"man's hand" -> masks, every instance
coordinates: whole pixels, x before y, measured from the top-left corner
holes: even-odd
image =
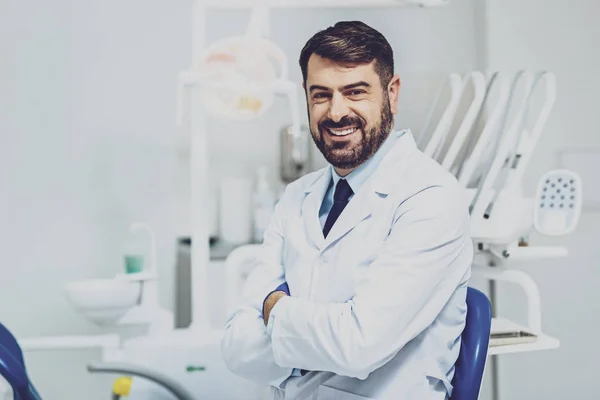
[[[269,319],[270,313],[272,309],[279,300],[283,297],[288,296],[286,295],[288,294],[283,291],[275,291],[269,295],[265,301],[264,306],[264,311],[263,316],[265,325],[267,325]]]

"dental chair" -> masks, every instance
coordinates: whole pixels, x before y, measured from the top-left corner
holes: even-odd
[[[41,400],[41,398],[29,379],[21,349],[16,339],[8,329],[0,323],[0,375],[11,387],[14,400]],[[1,396],[6,393],[0,393]]]
[[[478,399],[485,368],[490,337],[492,315],[490,302],[486,295],[474,288],[468,286],[466,299],[467,309],[466,324],[461,339],[461,347],[458,359],[455,365],[455,374],[452,382],[453,388],[452,394],[449,400],[476,400]]]

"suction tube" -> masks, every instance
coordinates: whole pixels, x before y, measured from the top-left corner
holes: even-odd
[[[132,375],[144,378],[154,382],[162,386],[172,393],[178,400],[195,400],[194,396],[177,382],[171,378],[156,371],[135,365],[122,363],[94,363],[87,366],[88,371],[94,373],[111,373]]]

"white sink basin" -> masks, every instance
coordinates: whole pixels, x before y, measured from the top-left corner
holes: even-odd
[[[66,285],[67,298],[76,310],[95,323],[101,325],[105,325],[117,322],[122,317],[134,306],[138,303],[140,296],[141,286],[139,282],[132,282],[120,279],[92,279],[83,281],[71,282]]]

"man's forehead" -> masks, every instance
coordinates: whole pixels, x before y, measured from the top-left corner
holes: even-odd
[[[374,68],[374,61],[368,64],[341,65],[329,59],[313,54],[309,59],[307,71],[307,83],[312,84],[317,84],[330,87],[352,83],[358,81],[364,81],[373,84],[378,80],[378,76]]]

